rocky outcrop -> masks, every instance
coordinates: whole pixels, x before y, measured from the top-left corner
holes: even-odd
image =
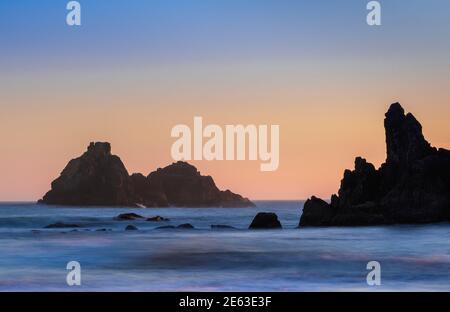
[[[92,206],[157,207],[177,206],[184,207],[245,207],[254,206],[251,201],[228,190],[224,191],[219,190],[210,176],[202,176],[195,167],[185,162],[178,162],[151,173],[147,176],[137,173],[129,175],[124,165],[118,156],[111,154],[111,147],[109,143],[96,142],[89,145],[87,151],[81,156],[70,161],[57,179],[52,182],[50,191],[45,194],[40,203],[55,205]]]
[[[425,223],[445,221],[450,221],[450,150],[433,148],[424,138],[421,125],[411,113],[405,114],[404,110],[399,103],[393,103],[385,116],[384,124],[386,133],[387,159],[378,170],[371,164],[361,157],[357,157],[355,161],[355,170],[345,170],[338,195],[333,195],[329,204],[314,197],[305,202],[299,226],[338,226],[390,224],[403,223]]]
[[[211,176],[202,176],[195,167],[185,162],[179,161],[149,174],[147,178],[151,188],[162,190],[169,204],[175,206],[206,207],[210,206],[221,207],[248,207],[254,205],[248,199],[243,197],[228,190],[224,191],[220,191],[215,184]]]
[[[281,224],[278,219],[278,216],[274,213],[269,213],[261,212],[256,215],[253,220],[249,227],[249,229],[280,229],[282,228]]]
[[[303,213],[300,221],[300,225],[321,226],[329,224],[331,220],[335,214],[334,210],[330,204],[319,198],[313,196],[304,203]]]
[[[87,151],[81,156],[70,161],[57,179],[52,182],[50,191],[46,193],[41,201],[42,203],[59,205],[94,206],[128,206],[134,203],[133,190],[130,178],[126,169],[119,157],[111,154],[111,147],[109,143],[104,143],[98,142],[89,144]]]

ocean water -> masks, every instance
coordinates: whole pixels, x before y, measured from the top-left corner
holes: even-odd
[[[297,226],[303,203],[291,201],[260,201],[255,208],[236,209],[216,208],[156,208],[140,209],[118,208],[81,208],[51,207],[28,203],[0,203],[0,291],[404,291],[409,290],[450,291],[450,223],[428,225],[298,229]],[[277,213],[283,226],[283,230],[247,230],[255,214],[261,211]],[[134,212],[148,217],[158,215],[171,219],[163,222],[135,221],[117,221],[113,218],[122,212]],[[68,286],[66,282],[66,266],[69,261],[78,261],[81,266],[81,286]],[[381,286],[369,286],[365,280],[369,271],[366,267],[369,261],[378,261],[381,266]],[[43,229],[47,225],[58,221],[80,225],[76,232],[71,229]],[[155,229],[163,225],[177,225],[190,222],[196,229]],[[210,224],[230,225],[236,229],[211,229]],[[139,231],[124,231],[128,223],[137,226]]]

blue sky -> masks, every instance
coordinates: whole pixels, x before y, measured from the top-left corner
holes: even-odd
[[[382,28],[372,28],[365,25],[366,0],[333,1],[301,1],[231,0],[223,1],[201,0],[126,1],[122,0],[82,0],[82,27],[72,28],[65,25],[66,1],[54,0],[3,0],[0,4],[1,65],[6,66],[61,66],[70,62],[76,66],[104,66],[127,63],[138,63],[185,62],[251,60],[258,59],[267,60],[285,58],[292,59],[314,56],[328,58],[347,57],[366,58],[372,55],[399,54],[401,58],[426,53],[435,56],[441,50],[448,51],[450,44],[445,38],[449,37],[450,28],[447,24],[450,7],[450,2],[442,0],[421,1],[391,0],[382,2]]]

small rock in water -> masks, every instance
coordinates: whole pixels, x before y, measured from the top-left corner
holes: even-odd
[[[211,224],[211,229],[236,229],[236,228],[231,226],[218,224],[213,224],[212,226]]]
[[[111,231],[111,229],[101,228],[102,229],[98,229],[95,231],[100,232]]]
[[[248,229],[280,229],[282,228],[281,224],[278,219],[278,216],[274,213],[269,213],[261,212],[256,215]]]
[[[157,222],[162,221],[170,221],[170,219],[159,216],[155,216],[153,217],[147,218],[146,221],[153,221]]]
[[[192,224],[187,223],[186,224],[182,224],[177,226],[177,228],[190,229],[194,229],[194,226],[190,225]]]
[[[76,228],[80,227],[79,225],[75,224],[66,224],[62,222],[56,222],[58,223],[51,224],[44,227],[45,228],[51,229],[52,228]]]
[[[169,225],[167,226],[161,226],[154,229],[173,229],[176,227],[174,226]]]
[[[137,230],[139,229],[135,226],[133,225],[129,225],[124,229],[127,231]]]
[[[130,220],[143,219],[144,217],[135,213],[123,213],[125,214],[121,214],[116,217],[115,216],[115,220]]]
[[[190,225],[192,224],[185,223],[187,224],[181,224],[175,227],[176,226],[169,225],[165,226],[161,226],[154,229],[194,229],[194,226]]]

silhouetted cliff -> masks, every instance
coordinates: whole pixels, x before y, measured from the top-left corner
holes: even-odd
[[[403,109],[399,103],[393,103],[385,116],[384,124],[386,134],[387,156],[386,162],[377,170],[374,166],[361,157],[357,157],[355,161],[355,170],[345,170],[338,194],[332,196],[330,204],[315,197],[306,200],[299,226],[330,226],[363,225],[406,223],[424,223],[446,221],[450,221],[450,150],[433,148],[424,138],[421,125],[411,113],[405,114]]]

